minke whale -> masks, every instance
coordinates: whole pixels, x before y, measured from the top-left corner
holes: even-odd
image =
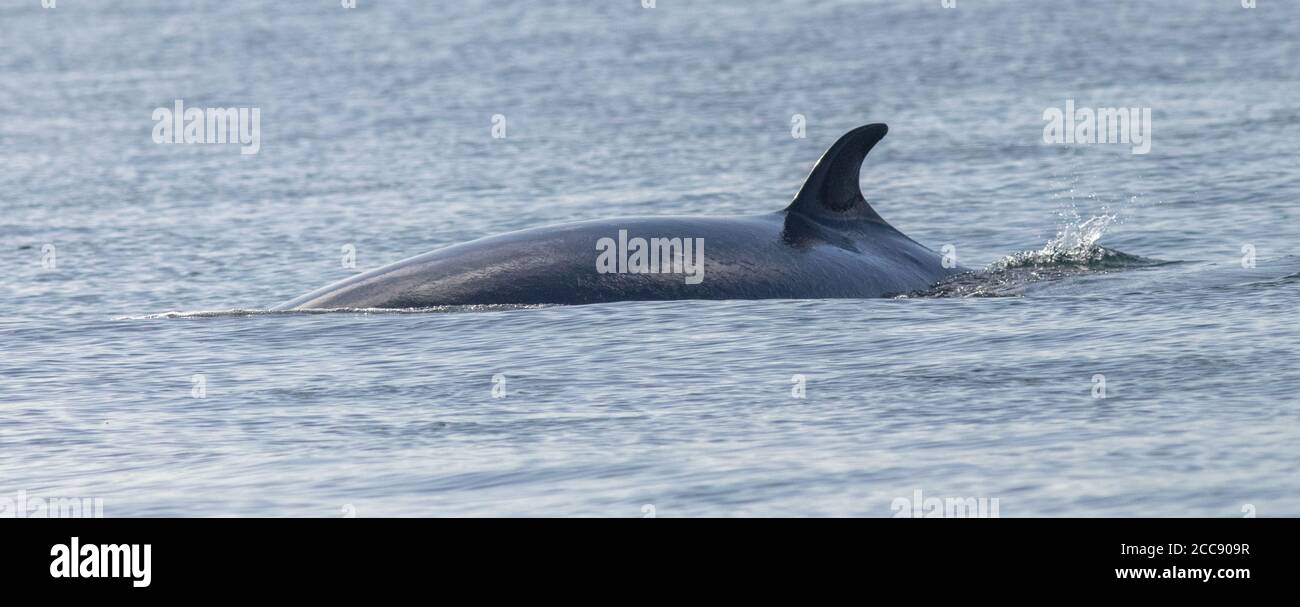
[[[492,304],[589,304],[630,300],[876,298],[925,290],[951,274],[967,271],[893,228],[868,204],[859,187],[859,173],[866,154],[888,133],[886,124],[868,124],[844,134],[821,157],[790,204],[778,212],[749,216],[657,216],[594,220],[515,231],[438,249],[344,279],[276,306],[277,310],[403,308]]]

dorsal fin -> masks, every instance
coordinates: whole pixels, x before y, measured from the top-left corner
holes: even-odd
[[[814,167],[800,190],[786,210],[815,218],[862,219],[884,223],[883,219],[867,203],[859,187],[859,174],[863,160],[876,143],[884,137],[889,129],[885,124],[877,123],[859,127],[845,134],[826,151]]]

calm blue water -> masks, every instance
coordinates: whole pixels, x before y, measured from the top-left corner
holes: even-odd
[[[560,515],[656,516],[891,515],[895,497],[997,497],[1001,516],[1258,516],[1300,515],[1300,212],[1300,4],[1262,0],[1251,10],[1232,0],[1167,3],[962,0],[951,10],[934,1],[656,2],[409,2],[362,0],[350,11],[335,2],[130,2],[3,0],[0,8],[0,482],[0,496],[100,496],[106,516],[175,515],[341,516]],[[392,314],[259,314],[254,312],[354,273],[462,240],[538,225],[621,215],[758,213],[783,208],[823,149],[849,128],[879,120],[892,128],[864,165],[862,188],[884,218],[930,248],[953,245],[965,266],[1004,268],[918,297],[882,300],[673,302]],[[261,108],[261,153],[244,157],[231,145],[155,145],[151,112],[179,98],[193,105]],[[1152,107],[1152,151],[1135,156],[1126,145],[1044,145],[1042,112],[1069,99],[1084,107]],[[1136,258],[1088,263],[1100,245]],[[807,116],[807,138],[791,137],[791,115]],[[491,138],[492,115],[506,116],[507,138]],[[791,398],[793,375],[806,376],[806,399]],[[356,268],[341,267],[343,246],[356,248]],[[505,376],[506,398],[492,397],[495,374]],[[1242,268],[1243,245],[1255,248],[1255,268]]]

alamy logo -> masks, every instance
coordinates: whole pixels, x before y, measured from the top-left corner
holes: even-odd
[[[684,283],[692,285],[700,284],[704,278],[704,238],[648,238],[636,237],[628,238],[628,230],[619,230],[617,240],[609,237],[600,238],[596,243],[596,249],[600,252],[596,260],[597,273],[672,274],[685,274]]]
[[[923,497],[921,489],[915,489],[911,498],[901,497],[894,499],[890,506],[895,518],[999,518],[999,498],[953,498]]]
[[[0,518],[104,518],[103,498],[93,497],[64,497],[52,496],[46,497],[30,496],[26,490],[17,490],[15,497],[0,496]]]
[[[1151,108],[1076,108],[1074,99],[1067,99],[1064,110],[1057,108],[1047,108],[1043,113],[1043,119],[1047,122],[1043,131],[1043,142],[1051,144],[1128,144],[1132,146],[1131,153],[1138,155],[1149,153],[1151,146]]]
[[[49,570],[52,578],[131,578],[134,587],[148,587],[151,582],[151,544],[92,544],[80,545],[79,537],[73,536],[68,544],[55,544],[51,549],[50,554],[53,558]]]
[[[235,143],[241,144],[240,152],[244,155],[257,154],[260,150],[260,108],[237,107],[223,108],[204,108],[194,107],[186,108],[183,100],[176,99],[173,108],[159,107],[151,113],[155,124],[152,135],[153,141],[158,144]]]

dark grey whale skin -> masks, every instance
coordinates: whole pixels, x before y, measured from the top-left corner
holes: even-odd
[[[629,300],[873,298],[924,290],[950,274],[966,271],[959,267],[945,268],[940,256],[887,224],[864,200],[857,182],[863,157],[888,132],[884,124],[871,124],[848,132],[825,153],[790,206],[779,212],[750,216],[728,217],[663,216],[597,220],[522,230],[449,246],[351,277],[276,306],[277,310],[365,308],[418,308],[453,305],[506,304],[588,304]],[[704,238],[703,280],[687,285],[684,273],[598,273],[598,239],[617,239],[619,230],[627,230],[629,238]]]

